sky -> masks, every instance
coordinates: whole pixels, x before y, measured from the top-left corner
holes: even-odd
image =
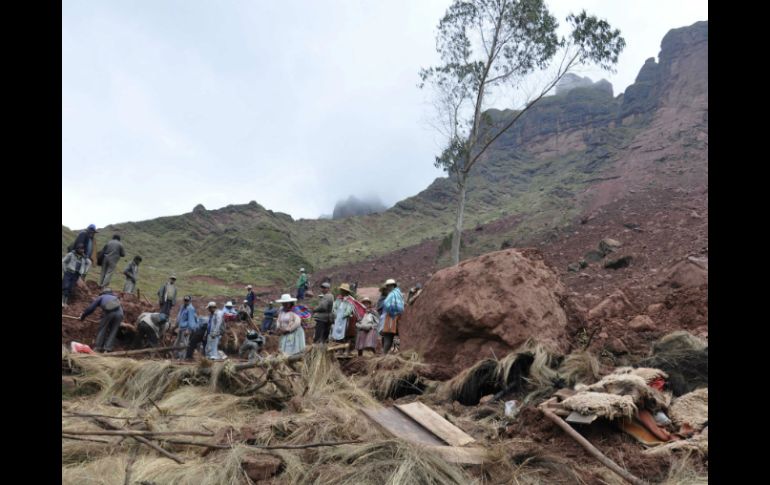
[[[387,206],[421,191],[443,173],[432,165],[443,139],[430,122],[435,118],[430,93],[418,88],[418,69],[438,63],[435,47],[436,26],[451,0],[222,0],[215,2],[202,0],[62,1],[62,224],[74,229],[187,213],[200,203],[210,210],[254,200],[269,209],[289,213],[296,219],[331,214],[336,201],[351,196],[380,198]],[[562,25],[567,14],[583,9],[619,28],[627,43],[614,73],[582,68],[578,74],[612,82],[616,96],[632,83],[645,60],[658,55],[662,37],[671,29],[708,19],[707,0],[553,0],[546,2]],[[496,108],[512,108],[500,99]]]

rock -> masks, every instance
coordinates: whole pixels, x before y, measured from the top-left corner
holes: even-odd
[[[628,267],[633,259],[633,257],[629,255],[622,257],[605,262],[604,268],[609,269],[618,269]]]
[[[618,241],[610,238],[606,238],[599,242],[599,250],[605,255],[606,255],[620,248],[623,245]]]
[[[475,363],[479,358],[504,355],[516,349],[531,337],[552,350],[567,351],[567,316],[560,302],[566,290],[555,272],[545,264],[542,252],[530,249],[509,249],[483,255],[439,271],[424,285],[422,295],[404,314],[399,330],[402,350],[414,349],[430,363],[441,363],[458,370]]]
[[[614,354],[619,355],[628,353],[628,349],[625,345],[619,338],[616,337],[609,340],[606,345],[607,350],[608,350]]]
[[[598,334],[598,338],[602,339],[606,339],[610,336],[605,332],[601,332]]]
[[[634,308],[632,304],[622,290],[616,290],[589,311],[588,316],[589,319],[604,318],[611,318],[621,316],[633,310]]]
[[[604,257],[605,255],[602,251],[592,250],[587,252],[584,256],[584,260],[588,262],[597,262],[601,261]]]
[[[243,458],[241,465],[248,477],[252,480],[258,482],[263,480],[267,480],[279,473],[283,463],[279,457],[268,454],[262,453],[260,454],[250,454]]]
[[[664,305],[661,303],[655,303],[650,305],[649,305],[646,310],[647,315],[648,314],[655,314],[659,312],[663,309]]]
[[[628,322],[628,328],[637,331],[648,331],[656,329],[654,322],[649,316],[645,315],[638,315]]]
[[[581,268],[579,264],[580,263],[572,263],[567,266],[567,270],[571,272],[578,272]]]
[[[494,397],[493,393],[482,397],[481,398],[479,402],[481,404],[485,404],[491,401]]]
[[[697,287],[708,283],[708,258],[694,258],[690,257],[682,260],[669,267],[665,274],[663,281],[659,284],[662,286],[669,286],[673,288],[690,287]]]

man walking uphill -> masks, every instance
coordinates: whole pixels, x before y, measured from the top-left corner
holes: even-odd
[[[121,257],[125,257],[125,250],[120,240],[120,236],[116,234],[104,247],[102,251],[103,260],[102,263],[102,270],[100,278],[99,286],[103,288],[109,284],[113,273]]]
[[[84,248],[84,254],[93,264],[94,237],[95,233],[97,233],[96,227],[94,224],[90,224],[86,230],[80,232],[76,238],[72,246],[73,249],[77,248],[78,244],[83,244]]]
[[[135,256],[133,260],[126,268],[123,273],[125,275],[126,279],[123,290],[124,294],[125,293],[133,294],[136,288],[138,276],[139,265],[142,261],[142,256]]]
[[[62,269],[63,273],[62,288],[62,308],[66,307],[73,287],[77,284],[78,278],[82,278],[84,281],[91,264],[84,252],[84,246],[81,242],[75,249],[67,254],[62,260]]]
[[[297,289],[297,300],[303,300],[308,283],[308,280],[305,268],[300,268],[300,275],[297,281],[296,287]]]

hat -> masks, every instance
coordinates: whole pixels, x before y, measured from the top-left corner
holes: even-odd
[[[94,224],[90,224],[87,228],[87,230],[95,232],[100,232],[96,230],[96,226]]]
[[[385,286],[392,285],[396,286],[397,284],[395,280],[391,278],[391,279],[386,280],[385,285]]]
[[[190,295],[186,295],[185,297],[184,295],[184,301],[191,301],[191,297]]]
[[[352,292],[349,285],[350,284],[344,283],[339,286],[339,290],[341,290],[345,291],[349,293],[353,293]]]
[[[325,282],[320,285],[323,288],[329,288],[331,287],[330,283],[326,282]]]
[[[215,307],[216,309],[217,304],[213,301],[212,301],[208,303],[207,308]]]
[[[84,249],[85,247],[86,246],[82,243],[78,243],[75,248],[76,250],[79,249]]]
[[[177,279],[176,275],[172,273],[169,277],[169,279]]]
[[[103,294],[107,293],[111,293],[114,291],[110,288],[108,287],[104,287],[106,288],[103,288],[101,293]]]
[[[296,298],[292,298],[290,294],[282,294],[281,298],[275,301],[277,303],[296,302],[297,300]]]
[[[242,301],[244,302],[242,303],[248,303],[248,300],[246,299]]]
[[[247,284],[246,289],[252,289],[252,285],[248,285]]]
[[[300,268],[300,272],[305,272],[306,271],[305,268]]]
[[[372,300],[368,297],[363,297],[361,300],[362,303],[367,302],[372,303]]]
[[[229,301],[225,303],[225,307],[232,307],[233,305],[232,301]]]

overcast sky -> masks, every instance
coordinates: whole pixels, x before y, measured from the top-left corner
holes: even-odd
[[[295,218],[312,218],[331,213],[335,202],[350,195],[376,195],[389,205],[420,191],[442,173],[431,164],[442,140],[430,125],[432,113],[429,94],[417,88],[419,69],[436,63],[435,27],[451,0],[219,0],[163,0],[117,1],[69,0],[62,2],[62,223],[73,229],[187,213],[199,202],[209,209],[256,200],[266,208],[289,213]],[[611,81],[617,95],[632,83],[645,59],[658,56],[661,39],[668,30],[708,19],[707,0],[552,0],[547,2],[562,25],[567,14],[584,8],[620,29],[627,42],[615,74],[583,69],[579,74]]]

